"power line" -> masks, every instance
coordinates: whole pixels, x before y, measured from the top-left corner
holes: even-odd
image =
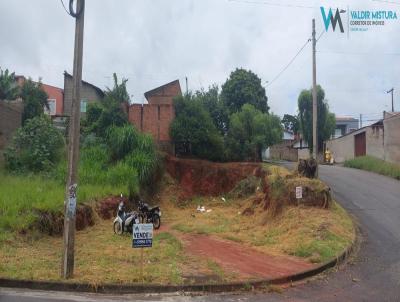
[[[385,0],[371,0],[375,2],[387,3],[391,4],[400,5],[400,2],[391,1]]]
[[[64,4],[63,0],[60,0],[61,3],[66,13],[71,16],[70,12],[69,12]]]
[[[358,55],[391,55],[396,56],[400,55],[400,53],[399,52],[391,53],[382,53],[364,52],[357,52],[337,51],[325,50],[316,51],[319,53],[336,54],[341,54]]]
[[[74,0],[69,0],[69,11],[66,7],[63,1],[64,0],[60,0],[63,7],[66,13],[71,16],[75,18],[79,17],[83,10],[83,6],[81,3],[81,7],[77,7],[76,10],[77,11],[74,11],[73,4]]]
[[[312,39],[308,39],[306,42],[300,49],[296,54],[282,70],[270,81],[266,87],[268,87],[282,75],[290,66],[300,54],[311,40]]]
[[[301,5],[287,4],[277,3],[264,1],[260,1],[242,0],[227,0],[230,2],[234,2],[252,4],[257,4],[273,6],[282,7],[300,8],[307,9],[314,9],[317,7],[313,6],[307,6]]]
[[[316,40],[318,42],[325,32],[324,29]]]

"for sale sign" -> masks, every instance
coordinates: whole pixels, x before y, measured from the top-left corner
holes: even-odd
[[[296,199],[302,199],[303,197],[303,192],[302,187],[296,187]]]
[[[132,247],[135,248],[147,248],[152,247],[153,235],[153,224],[135,224],[133,227],[133,240]]]

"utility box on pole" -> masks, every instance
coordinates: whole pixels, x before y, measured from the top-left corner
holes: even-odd
[[[76,18],[75,39],[73,73],[73,92],[72,107],[69,127],[68,154],[68,172],[66,188],[66,198],[64,204],[64,218],[63,255],[61,269],[61,277],[67,279],[73,277],[74,265],[74,247],[75,235],[76,213],[78,182],[79,141],[80,135],[80,97],[82,77],[83,38],[84,24],[84,20],[85,0],[77,0],[76,9],[75,14],[72,7],[73,1],[70,1],[70,15]]]

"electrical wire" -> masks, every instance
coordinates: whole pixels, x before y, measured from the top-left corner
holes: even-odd
[[[79,10],[77,6],[77,10],[75,13],[73,6],[74,0],[69,0],[69,11],[66,7],[63,1],[64,0],[60,0],[62,6],[67,14],[75,18],[78,18],[82,12],[83,11],[84,3],[85,0],[81,0],[81,8],[80,6]]]
[[[325,32],[324,29],[316,40],[316,42],[318,42],[320,38],[324,35]]]
[[[71,16],[70,12],[69,12],[64,4],[63,0],[60,0],[61,3],[66,13]]]
[[[364,52],[355,52],[337,51],[323,50],[319,50],[318,53],[338,54],[358,55],[381,55],[396,56],[400,55],[400,53],[397,52],[393,53],[382,53]]]
[[[78,7],[76,7],[77,11],[75,13],[73,6],[73,4],[74,0],[70,0],[69,3],[69,7],[70,15],[74,17],[74,18],[78,18],[81,14],[83,12],[84,4],[85,0],[81,0],[81,5],[78,9]]]
[[[311,39],[308,39],[306,42],[300,49],[296,54],[282,70],[265,86],[268,87],[280,77],[290,66],[300,54],[304,49],[307,45],[307,44],[311,42]]]
[[[260,2],[262,1],[241,0],[227,0],[230,2],[234,2],[252,4],[257,4],[273,6],[282,7],[300,8],[309,9],[314,9],[317,7],[313,6],[307,6],[301,5],[287,4],[277,3],[264,1]]]
[[[398,5],[400,5],[400,2],[391,1],[385,0],[371,0],[375,2],[386,3]]]

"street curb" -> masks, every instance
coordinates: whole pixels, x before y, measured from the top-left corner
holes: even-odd
[[[295,274],[289,276],[285,276],[273,279],[266,279],[253,281],[217,284],[178,285],[151,285],[137,284],[131,285],[103,284],[95,285],[87,283],[76,283],[62,282],[44,281],[22,280],[0,278],[0,287],[15,288],[20,288],[36,290],[65,291],[63,292],[86,292],[111,294],[162,293],[185,292],[208,292],[213,293],[228,292],[244,290],[251,290],[259,288],[264,288],[269,285],[280,285],[299,281],[320,274],[326,270],[342,263],[347,259],[349,255],[353,253],[360,242],[359,231],[358,227],[353,219],[355,231],[355,238],[351,244],[337,257],[315,268]]]

